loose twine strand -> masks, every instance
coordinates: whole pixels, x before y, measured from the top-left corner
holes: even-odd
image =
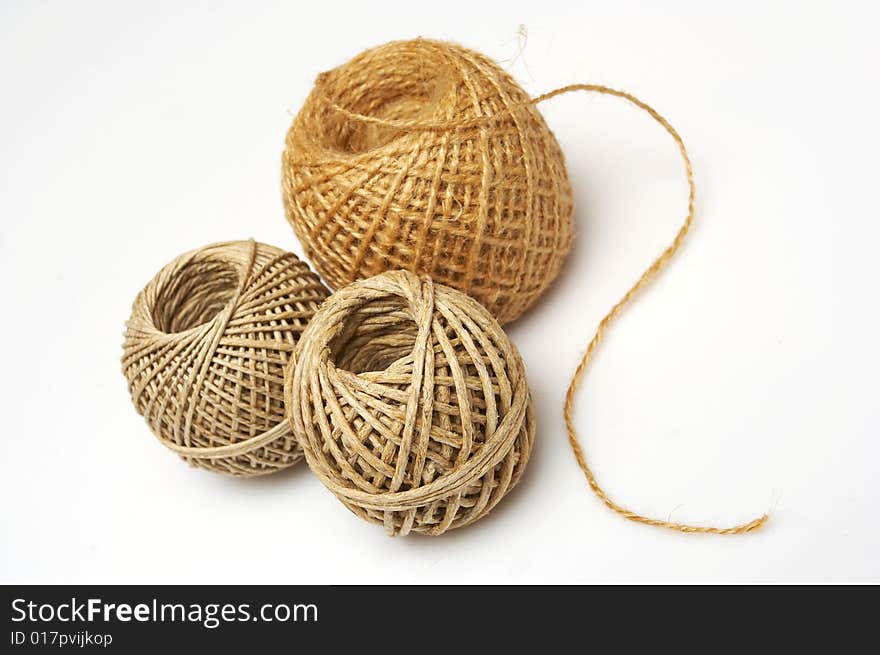
[[[575,393],[588,366],[607,328],[643,287],[655,277],[678,251],[692,224],[695,208],[695,188],[692,165],[682,138],[670,123],[651,106],[629,93],[598,84],[571,84],[532,98],[524,103],[513,103],[491,116],[479,116],[463,120],[429,121],[414,119],[388,119],[354,112],[338,104],[325,94],[323,99],[327,107],[353,121],[406,131],[454,131],[491,124],[528,104],[538,104],[557,96],[576,91],[594,92],[623,99],[649,114],[673,138],[683,159],[689,191],[687,216],[673,240],[601,320],[572,378],[565,397],[564,413],[569,442],[579,466],[583,472],[591,489],[608,508],[631,521],[687,533],[730,535],[744,534],[760,529],[770,517],[765,514],[751,521],[730,527],[698,526],[650,518],[634,512],[612,500],[599,484],[587,461],[572,420]],[[316,86],[320,87],[325,81],[323,75],[318,78]]]
[[[761,528],[769,518],[767,514],[746,523],[724,528],[709,526],[697,526],[646,517],[630,510],[611,499],[599,484],[587,461],[577,436],[572,417],[575,392],[607,328],[637,293],[653,279],[666,265],[679,249],[692,224],[695,207],[695,188],[692,165],[682,138],[667,120],[650,106],[629,93],[600,85],[588,84],[576,84],[560,88],[532,99],[535,104],[562,94],[579,90],[598,93],[622,98],[646,112],[668,132],[675,142],[683,159],[689,190],[687,215],[675,238],[601,320],[572,378],[566,394],[564,412],[569,442],[579,466],[583,472],[591,489],[607,507],[627,519],[635,522],[669,529],[686,533],[702,533],[726,535],[744,534]]]

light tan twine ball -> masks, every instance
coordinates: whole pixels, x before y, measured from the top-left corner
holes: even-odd
[[[283,371],[307,323],[329,292],[305,263],[292,254],[252,240],[215,244],[184,254],[165,266],[137,296],[125,332],[123,368],[135,406],[163,444],[197,467],[237,476],[251,476],[271,473],[296,463],[303,455],[285,417],[283,401]]]
[[[317,312],[301,337],[295,364],[287,368],[286,406],[312,472],[354,513],[371,522],[385,525],[387,533],[404,535],[412,531],[435,535],[472,523],[487,514],[518,481],[528,461],[535,434],[535,422],[524,366],[519,353],[487,310],[465,294],[408,272],[396,270],[357,282],[337,291]]]
[[[387,270],[405,269],[429,276],[479,299],[502,324],[526,311],[557,275],[572,242],[572,193],[559,145],[526,92],[494,62],[477,52],[449,43],[419,39],[394,42],[366,51],[343,66],[320,75],[313,90],[288,131],[282,166],[282,187],[287,216],[315,268],[333,289]]]

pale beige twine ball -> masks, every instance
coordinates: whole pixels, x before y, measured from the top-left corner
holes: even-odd
[[[572,193],[559,145],[525,91],[501,68],[485,56],[455,44],[419,39],[390,43],[365,52],[338,68],[322,74],[288,131],[282,166],[282,190],[287,216],[314,267],[333,288],[388,270],[405,269],[429,276],[479,299],[502,324],[514,319],[531,306],[558,274],[572,239]]]
[[[296,463],[303,455],[285,417],[283,398],[283,371],[307,323],[329,292],[307,265],[292,254],[261,243],[240,241],[212,245],[184,254],[165,266],[136,297],[125,333],[123,368],[134,404],[162,443],[195,466],[236,476],[268,474]]]
[[[285,398],[294,431],[299,436],[311,471],[352,511],[368,521],[384,525],[388,533],[404,535],[412,531],[434,535],[472,523],[487,514],[518,481],[529,459],[536,428],[523,360],[498,323],[479,303],[458,291],[404,271],[393,271],[357,282],[337,291],[317,312],[301,337],[294,364],[287,368]]]

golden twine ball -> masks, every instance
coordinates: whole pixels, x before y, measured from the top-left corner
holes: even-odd
[[[481,304],[460,292],[405,271],[393,271],[351,284],[336,292],[312,318],[296,351],[296,362],[287,369],[285,399],[293,427],[300,439],[310,468],[349,509],[370,522],[382,524],[390,535],[414,532],[435,535],[472,523],[487,514],[518,481],[528,461],[536,429],[522,358],[496,321]]]
[[[529,308],[558,274],[572,240],[572,193],[559,144],[524,90],[494,62],[477,52],[449,43],[421,39],[390,43],[365,52],[344,65],[320,75],[313,90],[288,131],[282,166],[282,188],[287,217],[315,268],[333,289],[387,270],[404,269],[428,276],[477,298],[501,323],[513,320]]]
[[[134,404],[162,443],[195,466],[235,476],[252,476],[270,473],[296,463],[303,455],[285,417],[283,401],[284,369],[307,323],[329,292],[307,265],[292,254],[252,240],[213,244],[182,255],[164,267],[137,296],[125,332],[123,368]]]

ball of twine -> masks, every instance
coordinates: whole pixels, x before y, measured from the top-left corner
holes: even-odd
[[[307,265],[292,254],[252,240],[211,245],[182,255],[164,267],[137,296],[125,332],[123,368],[135,406],[163,444],[197,467],[237,476],[254,476],[273,472],[296,463],[303,455],[285,417],[283,401],[284,369],[307,323],[329,292]]]
[[[528,461],[536,428],[522,359],[497,322],[478,302],[455,290],[409,272],[395,270],[350,285],[335,293],[314,316],[297,347],[295,365],[288,367],[285,400],[294,430],[299,435],[310,468],[349,509],[368,521],[385,525],[387,533],[405,535],[411,531],[434,535],[472,523],[488,513],[518,481]]]
[[[449,43],[420,39],[387,44],[362,53],[347,64],[322,74],[288,131],[282,165],[283,195],[287,216],[315,268],[333,288],[388,270],[403,269],[426,275],[477,298],[503,324],[523,313],[557,276],[572,239],[572,193],[559,144],[524,90],[493,61],[474,51]]]

